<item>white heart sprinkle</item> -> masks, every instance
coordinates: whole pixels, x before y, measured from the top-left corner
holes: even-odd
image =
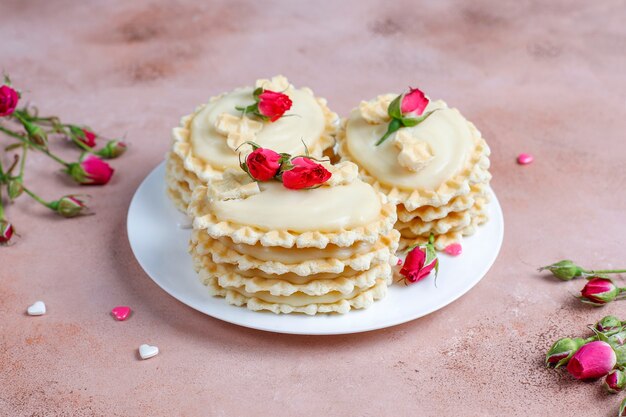
[[[159,351],[158,347],[149,345],[147,344],[142,344],[139,348],[139,353],[141,358],[145,360],[155,356],[159,353]]]
[[[43,315],[46,313],[46,307],[44,302],[42,301],[36,301],[36,302],[27,308],[27,311],[28,315],[34,316],[38,316]]]

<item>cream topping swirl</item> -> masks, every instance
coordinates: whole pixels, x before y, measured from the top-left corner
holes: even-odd
[[[425,111],[437,110],[424,121],[416,126],[401,129],[403,136],[410,135],[417,142],[423,142],[431,151],[432,157],[425,166],[416,171],[412,171],[401,165],[398,161],[400,150],[394,142],[397,132],[379,146],[374,145],[386,131],[387,124],[372,124],[365,120],[358,109],[352,111],[347,123],[345,138],[347,147],[352,159],[364,168],[381,183],[408,190],[415,189],[435,190],[444,182],[462,170],[474,148],[474,140],[468,123],[458,110],[449,108],[442,100],[430,102]]]
[[[288,95],[293,103],[291,108],[283,117],[272,123],[264,121],[262,130],[255,132],[255,140],[260,146],[269,148],[278,152],[285,152],[293,154],[304,154],[305,150],[303,142],[310,148],[318,140],[324,131],[326,122],[324,114],[322,109],[308,89],[298,89],[290,88],[283,92]],[[253,103],[253,88],[249,87],[234,90],[209,103],[194,116],[190,126],[190,139],[194,155],[209,164],[219,169],[224,170],[229,167],[239,167],[238,153],[229,147],[226,136],[215,128],[219,117],[223,117],[224,113],[239,117],[241,113],[234,108],[238,106],[246,106]]]
[[[329,187],[323,187],[307,190],[289,190],[278,182],[259,182],[260,193],[240,199],[222,201],[213,199],[209,201],[210,208],[217,219],[255,227],[264,230],[283,230],[300,233],[313,231],[332,232],[364,226],[377,220],[381,213],[382,205],[380,196],[370,185],[356,179],[350,183]]]

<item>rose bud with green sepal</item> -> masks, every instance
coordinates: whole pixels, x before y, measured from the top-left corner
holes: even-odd
[[[571,358],[568,363],[566,368],[573,377],[581,380],[598,379],[608,374],[615,366],[617,362],[616,353],[609,343],[602,341],[593,341],[582,346]]]
[[[108,183],[113,175],[114,171],[108,164],[97,157],[92,155],[90,155],[80,162],[68,164],[66,172],[77,182],[82,185],[103,185]]]
[[[605,333],[610,332],[621,329],[623,324],[620,319],[615,316],[610,315],[604,317],[596,323],[595,328],[598,332]]]
[[[579,298],[582,302],[597,306],[601,306],[615,300],[621,292],[619,287],[616,286],[611,279],[598,277],[592,277],[587,283],[581,291],[581,295]]]
[[[85,214],[86,214],[87,207],[84,201],[76,195],[66,195],[58,200],[50,202],[48,206],[49,207],[63,217],[70,218]]]
[[[554,366],[555,369],[567,364],[570,359],[578,350],[578,349],[584,345],[586,341],[581,338],[562,338],[554,343],[547,353],[545,361],[547,367]]]
[[[404,276],[406,282],[417,282],[429,275],[432,270],[435,270],[435,275],[437,274],[439,265],[437,256],[433,244],[433,235],[427,244],[418,245],[410,249],[399,273]]]
[[[273,179],[278,173],[281,167],[281,162],[282,156],[278,153],[270,149],[262,148],[259,147],[253,150],[246,158],[245,167],[242,167],[255,181],[267,181]]]
[[[2,85],[0,88],[0,117],[8,116],[12,114],[15,110],[17,106],[19,99],[19,93],[8,85]]]
[[[607,391],[613,393],[617,393],[622,390],[623,390],[626,385],[626,376],[622,370],[618,369],[614,369],[607,375],[605,379],[603,384]]]
[[[550,271],[554,276],[564,281],[568,281],[574,278],[582,276],[585,272],[583,268],[575,264],[569,260],[563,260],[553,264],[539,268],[538,271],[540,272],[546,270]]]
[[[625,417],[626,415],[626,398],[624,398],[621,403],[619,409],[618,413],[618,417]]]
[[[93,153],[105,159],[113,159],[118,157],[125,153],[127,146],[125,142],[118,140],[110,140],[104,147]]]
[[[30,121],[20,118],[20,121],[24,127],[31,142],[43,148],[47,148],[48,140],[47,135],[43,128],[30,122]]]
[[[21,177],[17,177],[15,178],[11,178],[7,183],[7,193],[10,199],[13,200],[17,199],[20,195],[24,192],[23,181]]]
[[[12,238],[14,234],[14,229],[11,223],[6,220],[2,219],[4,220],[0,220],[0,244],[5,245],[9,243],[9,242]]]

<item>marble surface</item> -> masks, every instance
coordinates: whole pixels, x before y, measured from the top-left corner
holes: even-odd
[[[96,215],[72,220],[59,219],[23,198],[7,210],[22,237],[15,246],[0,249],[0,415],[18,416],[242,416],[246,415],[439,416],[614,416],[622,396],[605,395],[599,383],[578,383],[565,374],[542,368],[543,354],[556,337],[583,333],[586,325],[609,313],[625,315],[626,305],[617,303],[598,310],[581,305],[573,297],[582,282],[558,282],[535,273],[536,267],[568,256],[589,267],[625,264],[626,156],[626,54],[626,10],[621,1],[378,1],[212,1],[200,2],[3,0],[0,6],[0,65],[41,111],[88,124],[106,136],[125,135],[132,146],[126,156],[112,163],[117,171],[110,186],[86,189],[71,185],[62,174],[49,175],[51,164],[40,155],[30,158],[27,183],[48,199],[69,192],[89,192]],[[177,119],[216,93],[279,73],[327,98],[332,109],[344,115],[361,99],[414,85],[460,109],[481,130],[492,148],[493,185],[504,208],[506,228],[502,253],[487,277],[471,292],[443,310],[408,324],[364,334],[330,337],[306,337],[271,334],[233,326],[200,314],[168,296],[143,273],[130,251],[125,231],[126,211],[133,192],[147,173],[164,158]],[[108,315],[111,307],[127,303],[135,312],[127,322],[117,322]],[[24,309],[37,299],[45,300],[49,312],[43,317],[27,317]],[[143,343],[158,345],[161,354],[145,362],[138,359],[137,348]],[[535,163],[519,167],[514,160],[521,151],[534,154]]]

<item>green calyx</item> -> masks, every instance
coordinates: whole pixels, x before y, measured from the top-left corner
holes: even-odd
[[[555,369],[556,369],[567,364],[571,358],[586,342],[586,340],[581,338],[562,338],[555,342],[551,348],[547,351],[545,362],[547,367],[553,365]]]
[[[549,271],[556,277],[564,281],[568,281],[574,278],[578,277],[583,276],[585,270],[571,261],[569,260],[563,260],[553,264],[539,268],[538,271],[541,272],[545,270]]]

